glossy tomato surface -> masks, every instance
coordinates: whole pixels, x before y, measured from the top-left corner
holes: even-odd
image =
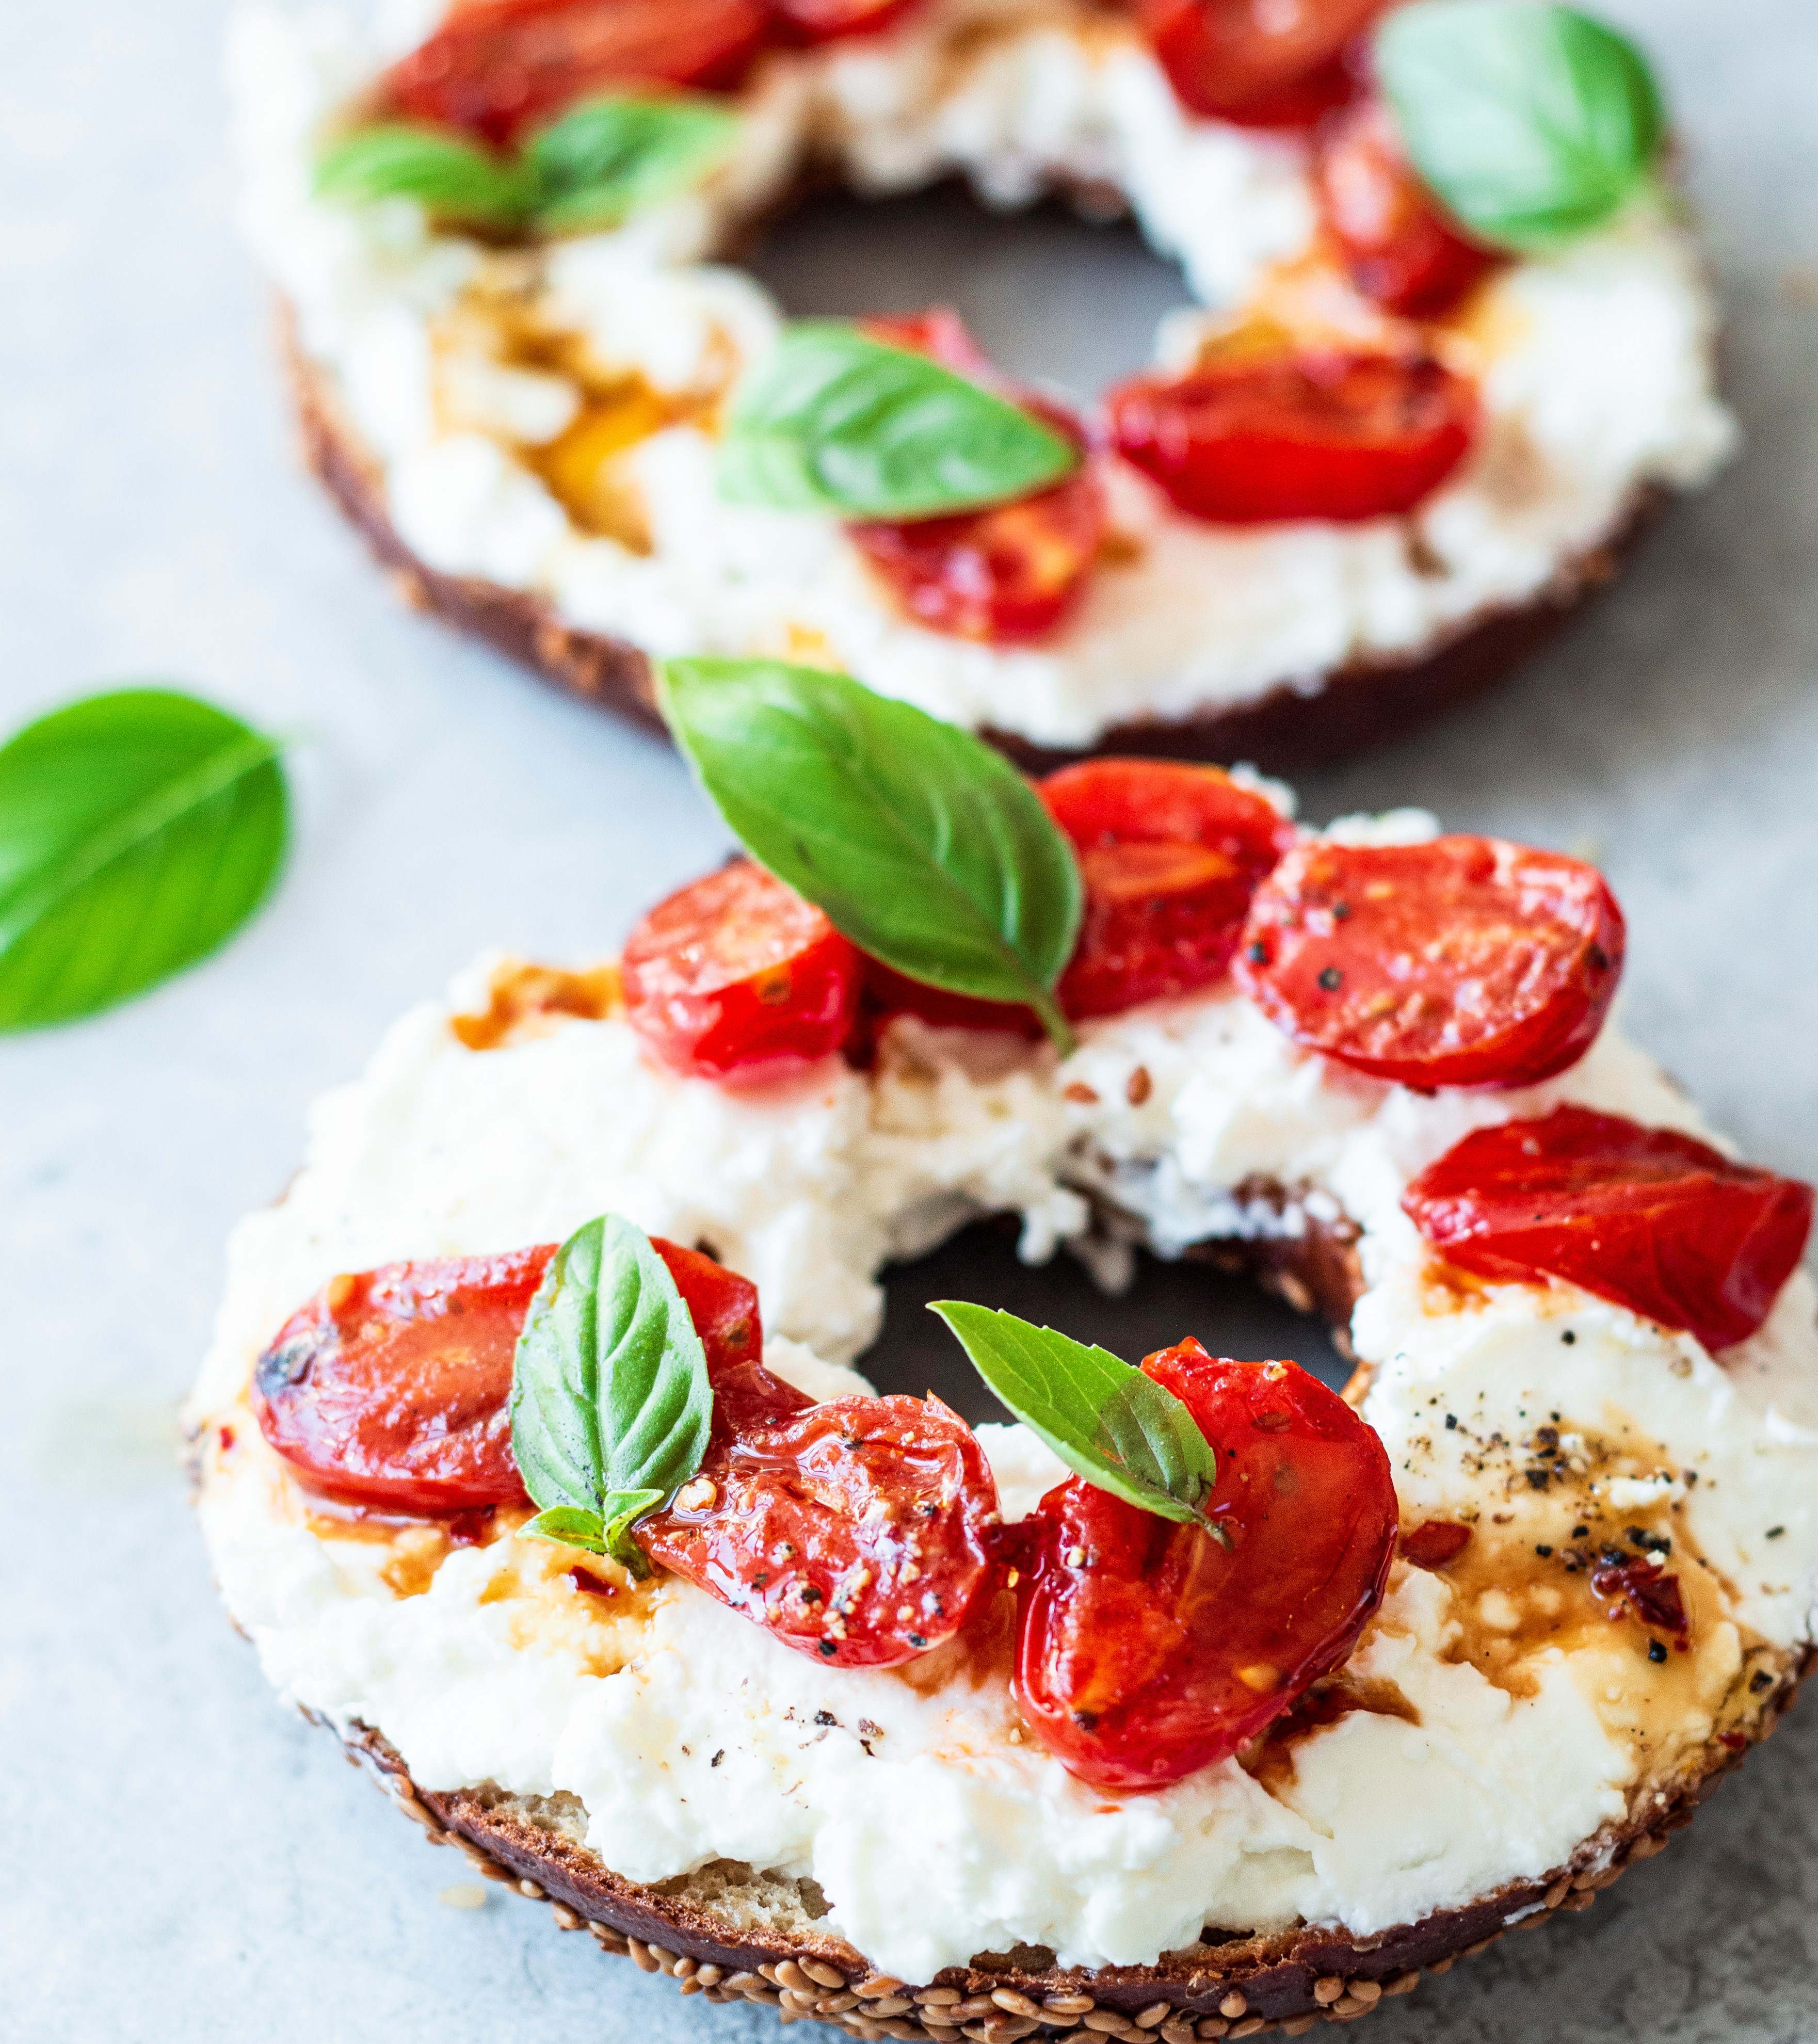
[[[891,25],[913,10],[926,3],[924,0],[767,0],[777,39],[789,44],[812,44],[875,33]]]
[[[1004,1032],[1035,1041],[1044,1033],[1034,1010],[1017,1004],[995,1002],[949,992],[915,980],[874,959],[867,959],[861,1033],[873,1036],[894,1016],[913,1014],[935,1027]]]
[[[736,85],[766,35],[770,19],[762,0],[480,0],[457,9],[431,36],[391,69],[382,86],[383,104],[394,115],[457,128],[496,144],[507,144],[581,98],[610,89],[654,85],[711,89]]]
[[[1416,172],[1401,145],[1391,115],[1382,102],[1370,98],[1336,114],[1320,132],[1314,171],[1322,220],[1337,245],[1358,290],[1389,309],[1404,315],[1432,317],[1444,312],[1497,265],[1497,256],[1466,238]]]
[[[990,1543],[997,1522],[995,1485],[975,1435],[938,1399],[848,1397],[814,1405],[774,1377],[778,1401],[794,1400],[793,1413],[775,1409],[762,1424],[748,1408],[735,1431],[721,1429],[717,1389],[715,1437],[700,1475],[667,1509],[640,1521],[636,1536],[648,1555],[815,1660],[843,1666],[893,1666],[951,1639],[999,1577]]]
[[[1293,127],[1308,125],[1355,90],[1355,73],[1345,60],[1347,48],[1386,3],[1386,0],[1139,0],[1138,13],[1178,97],[1192,111],[1248,125]]]
[[[1408,513],[1431,495],[1461,463],[1476,436],[1479,409],[1474,386],[1429,355],[1291,347],[1248,338],[1214,352],[1181,375],[1143,375],[1112,390],[1105,401],[1117,450],[1154,481],[1182,511],[1207,522],[1243,524],[1302,520],[1352,522]]]
[[[1486,838],[1454,835],[1411,845],[1369,847],[1306,841],[1288,855],[1255,895],[1234,970],[1243,989],[1293,1040],[1364,1074],[1416,1088],[1526,1085],[1575,1062],[1595,1039],[1620,977],[1625,926],[1614,897],[1594,867],[1567,857]]]
[[[1396,1543],[1397,1504],[1387,1458],[1374,1433],[1334,1393],[1293,1364],[1216,1361],[1193,1340],[1145,1359],[1143,1370],[1181,1398],[1219,1453],[1220,1474],[1208,1509],[1230,1543],[1141,1511],[1074,1477],[1048,1493],[1037,1509],[1032,1562],[1020,1590],[1016,1690],[1024,1715],[1071,1773],[1112,1792],[1156,1789],[1231,1755],[1290,1707],[1310,1683],[1343,1661],[1380,1600]]]
[[[1693,1137],[1576,1107],[1560,1107],[1543,1119],[1513,1121],[1472,1132],[1410,1184],[1402,1204],[1427,1242],[1448,1262],[1494,1282],[1563,1279],[1667,1327],[1688,1331],[1712,1350],[1739,1342],[1759,1327],[1801,1255],[1812,1226],[1813,1188],[1731,1160]]]
[[[1113,759],[1089,762],[1052,774],[1040,785],[1042,799],[1078,852],[1086,893],[1079,941],[1057,989],[1063,1009],[1075,1018],[1116,1012],[1145,1001],[1188,992],[1222,978],[1237,945],[1255,888],[1295,841],[1293,826],[1271,803],[1218,769],[1163,761]]]
[[[313,1487],[342,1499],[394,1513],[435,1516],[528,1500],[512,1456],[508,1407],[516,1343],[555,1246],[548,1243],[502,1255],[417,1260],[334,1280],[291,1319],[257,1363],[253,1385],[254,1411],[264,1437]],[[654,1237],[701,1335],[717,1387],[725,1380],[735,1404],[744,1393],[744,1373],[761,1354],[762,1334],[755,1287],[699,1253]]]
[[[795,1072],[839,1050],[850,1032],[861,983],[861,955],[819,910],[753,863],[741,859],[683,888],[648,912],[628,939],[621,966],[628,1020],[648,1050],[672,1071],[732,1083],[759,1083]]]

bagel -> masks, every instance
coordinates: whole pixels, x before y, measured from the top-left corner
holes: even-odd
[[[270,6],[242,17],[232,50],[247,234],[278,295],[304,455],[410,600],[609,709],[655,723],[650,660],[684,654],[766,655],[827,665],[973,730],[1033,766],[1105,751],[1255,761],[1274,771],[1332,760],[1493,684],[1609,577],[1647,511],[1715,471],[1735,437],[1714,384],[1714,309],[1689,232],[1670,201],[1644,194],[1597,230],[1501,266],[1433,317],[1392,315],[1352,289],[1316,215],[1308,136],[1187,114],[1134,20],[1091,0],[918,0],[870,36],[766,54],[726,102],[741,110],[739,144],[701,186],[607,230],[545,241],[439,228],[405,198],[352,209],[312,194],[312,165],[372,105],[376,82],[436,26],[434,6],[293,14]],[[1126,206],[1157,252],[1179,262],[1201,308],[1169,316],[1157,344],[1162,372],[1183,375],[1236,336],[1267,329],[1315,350],[1413,351],[1443,363],[1478,394],[1477,425],[1462,463],[1404,512],[1339,523],[1289,516],[1232,525],[1190,514],[1112,446],[1091,455],[1101,532],[1065,613],[1037,630],[927,622],[838,516],[723,501],[713,471],[732,393],[774,352],[782,319],[767,293],[725,259],[816,179],[887,194],[957,176],[996,206],[1070,192],[1094,212]]]
[[[1511,1277],[1439,1216],[1479,1143],[1577,1112],[1721,1165],[1694,1107],[1590,1002],[1551,1075],[1514,1086],[1400,1085],[1293,1041],[1255,974],[1079,1020],[1077,1048],[897,1013],[867,1046],[751,1086],[678,1074],[657,1054],[636,1001],[649,944],[635,937],[623,963],[577,973],[496,956],[393,1028],[363,1078],[317,1105],[306,1165],[279,1203],[239,1228],[214,1343],[190,1401],[202,1523],[221,1591],[281,1696],[332,1728],[429,1835],[689,1992],[819,2015],[859,2038],[1224,2037],[1354,2017],[1516,1926],[1579,1908],[1674,1830],[1791,1703],[1818,1633],[1818,1295],[1796,1262],[1811,1195],[1774,1180],[1788,1223],[1765,1281],[1757,1231],[1705,1279],[1728,1303],[1704,1339],[1564,1278]],[[528,1534],[518,1506],[460,1521],[363,1511],[306,1488],[255,1398],[255,1365],[312,1293],[339,1312],[358,1272],[397,1258],[486,1257],[563,1237],[605,1208],[755,1280],[771,1370],[815,1400],[863,1390],[851,1366],[880,1327],[879,1272],[988,1213],[1018,1216],[1026,1261],[1070,1247],[1112,1285],[1131,1278],[1131,1248],[1232,1258],[1336,1322],[1358,1362],[1347,1396],[1389,1453],[1402,1531],[1382,1600],[1342,1662],[1238,1754],[1150,1793],[1108,1792],[1063,1771],[1012,1702],[1002,1600],[929,1653],[894,1668],[824,1665],[675,1573],[638,1581],[617,1562]],[[1245,955],[1271,927],[1264,897],[1328,850],[1424,845],[1432,820],[1408,812],[1303,832],[1250,907]],[[1020,1523],[1064,1469],[1024,1427],[981,1427],[1004,1521]],[[1612,1587],[1669,1568],[1677,1623]],[[1595,956],[1612,985],[1621,923],[1609,904]]]

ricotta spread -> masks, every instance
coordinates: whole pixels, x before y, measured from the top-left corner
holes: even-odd
[[[1687,1100],[1612,1028],[1572,1070],[1526,1092],[1416,1096],[1302,1054],[1229,988],[1082,1024],[1075,1054],[899,1021],[869,1074],[833,1061],[790,1084],[738,1093],[655,1070],[622,1020],[552,1016],[494,1049],[467,1048],[454,1018],[484,1003],[496,962],[394,1027],[364,1077],[316,1108],[306,1166],[281,1204],[240,1224],[215,1340],[191,1403],[204,1435],[202,1519],[225,1598],[282,1694],[337,1724],[382,1730],[423,1785],[578,1796],[592,1847],[620,1873],[652,1882],[727,1858],[818,1882],[835,1931],[890,1973],[919,1981],[982,1950],[1043,1944],[1064,1965],[1146,1965],[1215,1925],[1235,1931],[1329,1923],[1363,1937],[1596,1855],[1597,1835],[1662,1795],[1818,1631],[1818,1298],[1797,1274],[1755,1337],[1721,1356],[1571,1287],[1443,1282],[1399,1205],[1407,1181],[1472,1128],[1570,1101],[1703,1134]],[[603,1598],[575,1586],[567,1551],[513,1535],[455,1548],[434,1528],[383,1537],[313,1507],[261,1439],[245,1404],[253,1361],[291,1311],[332,1275],[402,1258],[498,1251],[556,1239],[603,1209],[716,1254],[759,1284],[770,1364],[819,1397],[857,1386],[850,1364],[879,1326],[878,1270],[984,1212],[1018,1214],[1026,1258],[1078,1246],[1115,1277],[1120,1239],[1172,1255],[1195,1241],[1355,1224],[1366,1287],[1350,1327],[1408,1524],[1438,1516],[1474,1523],[1466,1558],[1442,1575],[1397,1563],[1387,1598],[1343,1673],[1363,1707],[1147,1796],[1109,1796],[1073,1781],[1020,1726],[1004,1669],[948,1648],[894,1673],[826,1669],[675,1578]],[[1657,1667],[1574,1577],[1535,1561],[1582,1527],[1619,1543],[1636,1526],[1670,1539],[1693,1623],[1693,1650]],[[1007,1518],[1025,1516],[1060,1469],[1020,1427],[982,1428]],[[1107,1203],[1122,1217],[1120,1238],[1093,1223]]]
[[[1485,428],[1466,465],[1410,518],[1220,529],[1181,516],[1136,469],[1109,461],[1114,544],[1075,613],[1040,645],[1002,649],[950,638],[908,622],[881,592],[834,520],[725,505],[713,488],[713,403],[775,335],[781,313],[753,279],[708,260],[738,228],[782,200],[806,157],[831,158],[858,189],[882,194],[963,174],[990,204],[1017,206],[1051,188],[1118,195],[1208,306],[1232,308],[1307,253],[1315,221],[1303,143],[1186,116],[1133,28],[1067,0],[928,0],[887,36],[769,60],[745,92],[741,146],[709,186],[606,232],[505,257],[430,225],[409,201],[339,212],[310,196],[314,152],[380,68],[429,29],[437,10],[416,1],[356,14],[264,6],[241,17],[231,49],[248,236],[297,317],[298,341],[382,469],[393,524],[426,565],[541,597],[572,627],[628,640],[652,655],[786,653],[823,659],[950,720],[1075,747],[1132,718],[1188,719],[1290,686],[1310,694],[1350,663],[1416,659],[1488,609],[1537,599],[1614,534],[1648,488],[1702,482],[1733,445],[1734,425],[1713,392],[1712,309],[1686,232],[1661,201],[1640,202],[1607,230],[1500,272],[1441,333],[1447,355],[1482,380]],[[606,458],[610,510],[595,503],[602,442],[580,441],[588,482],[560,459],[586,386],[668,401],[675,412]],[[578,351],[576,378],[511,364],[513,323],[527,315]],[[1193,316],[1163,333],[1163,356],[1191,350]]]

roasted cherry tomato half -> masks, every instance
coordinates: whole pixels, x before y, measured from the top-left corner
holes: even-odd
[[[763,0],[478,0],[453,12],[438,30],[388,72],[381,90],[386,110],[399,116],[451,126],[503,145],[580,98],[615,87],[651,85],[712,88],[736,85],[759,47],[770,22]]]
[[[1760,1327],[1801,1255],[1812,1224],[1814,1189],[1761,1169],[1736,1164],[1695,1138],[1577,1107],[1560,1107],[1543,1119],[1509,1122],[1470,1133],[1409,1185],[1402,1204],[1427,1242],[1449,1262],[1494,1282],[1563,1279],[1666,1327],[1689,1331],[1712,1350],[1741,1341]]]
[[[1241,524],[1305,520],[1352,522],[1408,513],[1431,495],[1459,465],[1474,438],[1479,411],[1474,387],[1429,355],[1296,347],[1278,336],[1238,336],[1181,375],[1140,375],[1111,390],[1105,398],[1113,439],[1120,454],[1152,478],[1179,509],[1207,522]]]
[[[1319,137],[1314,171],[1321,213],[1359,291],[1393,312],[1410,316],[1433,316],[1445,311],[1497,265],[1497,256],[1465,237],[1416,172],[1401,147],[1391,115],[1383,102],[1371,98],[1334,116]]]
[[[990,644],[1011,644],[1041,638],[1057,626],[1080,597],[1104,539],[1105,513],[1101,487],[1084,459],[1080,467],[1059,483],[1035,495],[976,511],[916,521],[855,522],[846,528],[863,556],[913,620],[943,634]],[[874,337],[929,356],[1029,411],[1083,448],[1079,423],[1059,406],[1019,388],[998,374],[954,312],[937,307],[923,313],[873,318],[863,323]]]
[[[922,0],[767,0],[778,40],[798,44],[812,44],[874,33],[891,25]]]
[[[1216,1361],[1191,1339],[1144,1360],[1143,1371],[1180,1397],[1219,1453],[1220,1477],[1207,1509],[1224,1536],[1150,1515],[1075,1477],[1047,1494],[1035,1514],[1032,1558],[1020,1590],[1016,1692],[1024,1716],[1071,1773],[1114,1793],[1158,1788],[1230,1756],[1292,1705],[1312,1682],[1342,1662],[1380,1601],[1397,1540],[1397,1504],[1387,1458],[1376,1435],[1334,1393],[1293,1364]]]
[[[722,1429],[717,1387],[715,1439],[699,1475],[678,1493],[672,1507],[640,1521],[635,1537],[653,1560],[684,1576],[795,1650],[838,1666],[892,1666],[949,1639],[998,1579],[991,1543],[997,1518],[994,1484],[978,1440],[964,1423],[936,1398],[845,1397],[816,1405],[772,1379],[799,1408],[757,1425],[744,1417],[733,1433]]]
[[[672,1071],[727,1082],[758,1083],[798,1070],[839,1050],[850,1033],[861,982],[861,955],[821,911],[755,864],[742,859],[679,890],[648,913],[631,933],[621,961],[627,1018],[647,1048]]]
[[[1192,111],[1250,126],[1305,126],[1350,96],[1355,86],[1355,73],[1345,61],[1346,48],[1386,4],[1386,0],[1140,0],[1140,18],[1178,98]]]
[[[405,1262],[334,1280],[288,1322],[256,1365],[253,1385],[254,1410],[264,1438],[313,1487],[343,1499],[399,1514],[436,1516],[528,1501],[512,1455],[508,1407],[516,1343],[555,1245],[546,1244],[506,1254]],[[760,1368],[762,1334],[755,1287],[699,1253],[654,1237],[705,1344],[718,1400],[725,1382],[733,1413],[771,1416],[763,1399],[778,1381]],[[756,1404],[747,1406],[744,1375],[755,1367]]]
[[[1074,1017],[1113,1013],[1143,1001],[1212,985],[1224,975],[1238,943],[1253,891],[1295,840],[1293,827],[1271,803],[1216,768],[1163,761],[1112,759],[1064,769],[1040,785],[1044,802],[1076,848],[1086,887],[1086,908],[1078,943],[1056,991],[1066,1012]]]
[[[1572,1065],[1593,1042],[1620,978],[1625,942],[1623,916],[1601,875],[1584,862],[1491,839],[1456,835],[1410,845],[1369,848],[1309,841],[1291,851],[1256,893],[1234,970],[1243,989],[1295,1042],[1370,1076],[1415,1087],[1527,1085]]]

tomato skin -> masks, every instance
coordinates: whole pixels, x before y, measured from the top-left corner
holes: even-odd
[[[1270,802],[1216,768],[1155,760],[1112,759],[1085,763],[1052,774],[1039,786],[1044,804],[1078,851],[1086,893],[1079,942],[1056,989],[1063,1009],[1073,1019],[1117,1012],[1138,1004],[1216,983],[1228,969],[1255,888],[1295,842],[1293,827]]]
[[[556,1246],[547,1243],[502,1255],[405,1261],[333,1281],[287,1322],[255,1367],[252,1405],[263,1437],[312,1488],[347,1501],[405,1516],[444,1516],[502,1504],[529,1504],[511,1452],[509,1402],[515,1343]],[[725,1381],[734,1416],[763,1342],[755,1287],[701,1254],[654,1237],[701,1334],[717,1387]]]
[[[1594,1041],[1620,979],[1626,938],[1621,911],[1599,873],[1578,859],[1486,838],[1454,835],[1416,844],[1366,848],[1307,840],[1293,850],[1256,893],[1234,969],[1242,989],[1296,1043],[1370,1076],[1412,1087],[1530,1085],[1572,1065]]]
[[[975,1435],[936,1398],[846,1397],[816,1405],[773,1379],[800,1409],[723,1435],[717,1416],[714,1440],[695,1485],[685,1487],[671,1508],[640,1521],[636,1536],[651,1559],[685,1577],[791,1647],[829,1666],[895,1666],[951,1639],[999,1578],[992,1541],[997,1520],[994,1483]],[[705,1501],[684,1504],[698,1490]]]
[[[1478,403],[1474,386],[1429,355],[1282,346],[1259,348],[1244,342],[1208,356],[1181,375],[1141,375],[1110,390],[1105,402],[1117,452],[1152,479],[1180,510],[1209,523],[1245,524],[1310,520],[1347,523],[1409,513],[1439,488],[1469,452],[1478,425]]]
[[[1354,283],[1361,293],[1393,312],[1414,317],[1443,313],[1499,264],[1497,255],[1466,239],[1409,163],[1386,104],[1371,98],[1337,114],[1321,129],[1313,171],[1323,221],[1337,243]]]
[[[912,1014],[935,1027],[1005,1032],[1034,1041],[1045,1033],[1033,1010],[1019,1004],[996,1002],[950,992],[917,981],[874,959],[867,958],[863,1013],[865,1024],[874,1037],[894,1016]]]
[[[582,96],[618,86],[667,86],[712,89],[736,85],[761,44],[769,23],[762,0],[480,0],[458,9],[425,42],[390,68],[380,89],[386,110],[397,116],[453,127],[502,147]]]
[[[1629,1120],[1568,1105],[1539,1120],[1513,1121],[1472,1132],[1409,1184],[1402,1204],[1428,1243],[1449,1262],[1494,1282],[1563,1279],[1666,1327],[1685,1329],[1714,1351],[1745,1339],[1761,1325],[1801,1255],[1812,1224],[1814,1189],[1767,1171],[1732,1162],[1712,1147],[1676,1132],[1646,1128]]]
[[[774,33],[781,41],[805,46],[879,33],[922,3],[922,0],[768,0]]]
[[[740,859],[676,892],[645,916],[628,939],[621,963],[627,1019],[648,1050],[673,1072],[728,1083],[758,1084],[800,1070],[839,1051],[851,1032],[861,982],[861,955],[821,912],[753,863]]]
[[[1022,1711],[1045,1744],[1078,1778],[1113,1793],[1157,1789],[1234,1754],[1346,1656],[1381,1599],[1396,1545],[1397,1507],[1387,1457],[1374,1433],[1335,1394],[1293,1365],[1215,1360],[1191,1339],[1144,1359],[1143,1371],[1182,1398],[1220,1453],[1220,1473],[1209,1510],[1233,1541],[1229,1553],[1204,1529],[1161,1520],[1073,1477],[1047,1494],[1035,1514],[1032,1558],[1020,1588],[1016,1692]]]
[[[1191,111],[1245,125],[1284,128],[1307,126],[1356,89],[1354,75],[1345,62],[1346,48],[1382,9],[1386,0],[1301,0],[1298,6],[1271,7],[1266,0],[1141,0],[1139,13],[1152,46],[1179,99]]]

